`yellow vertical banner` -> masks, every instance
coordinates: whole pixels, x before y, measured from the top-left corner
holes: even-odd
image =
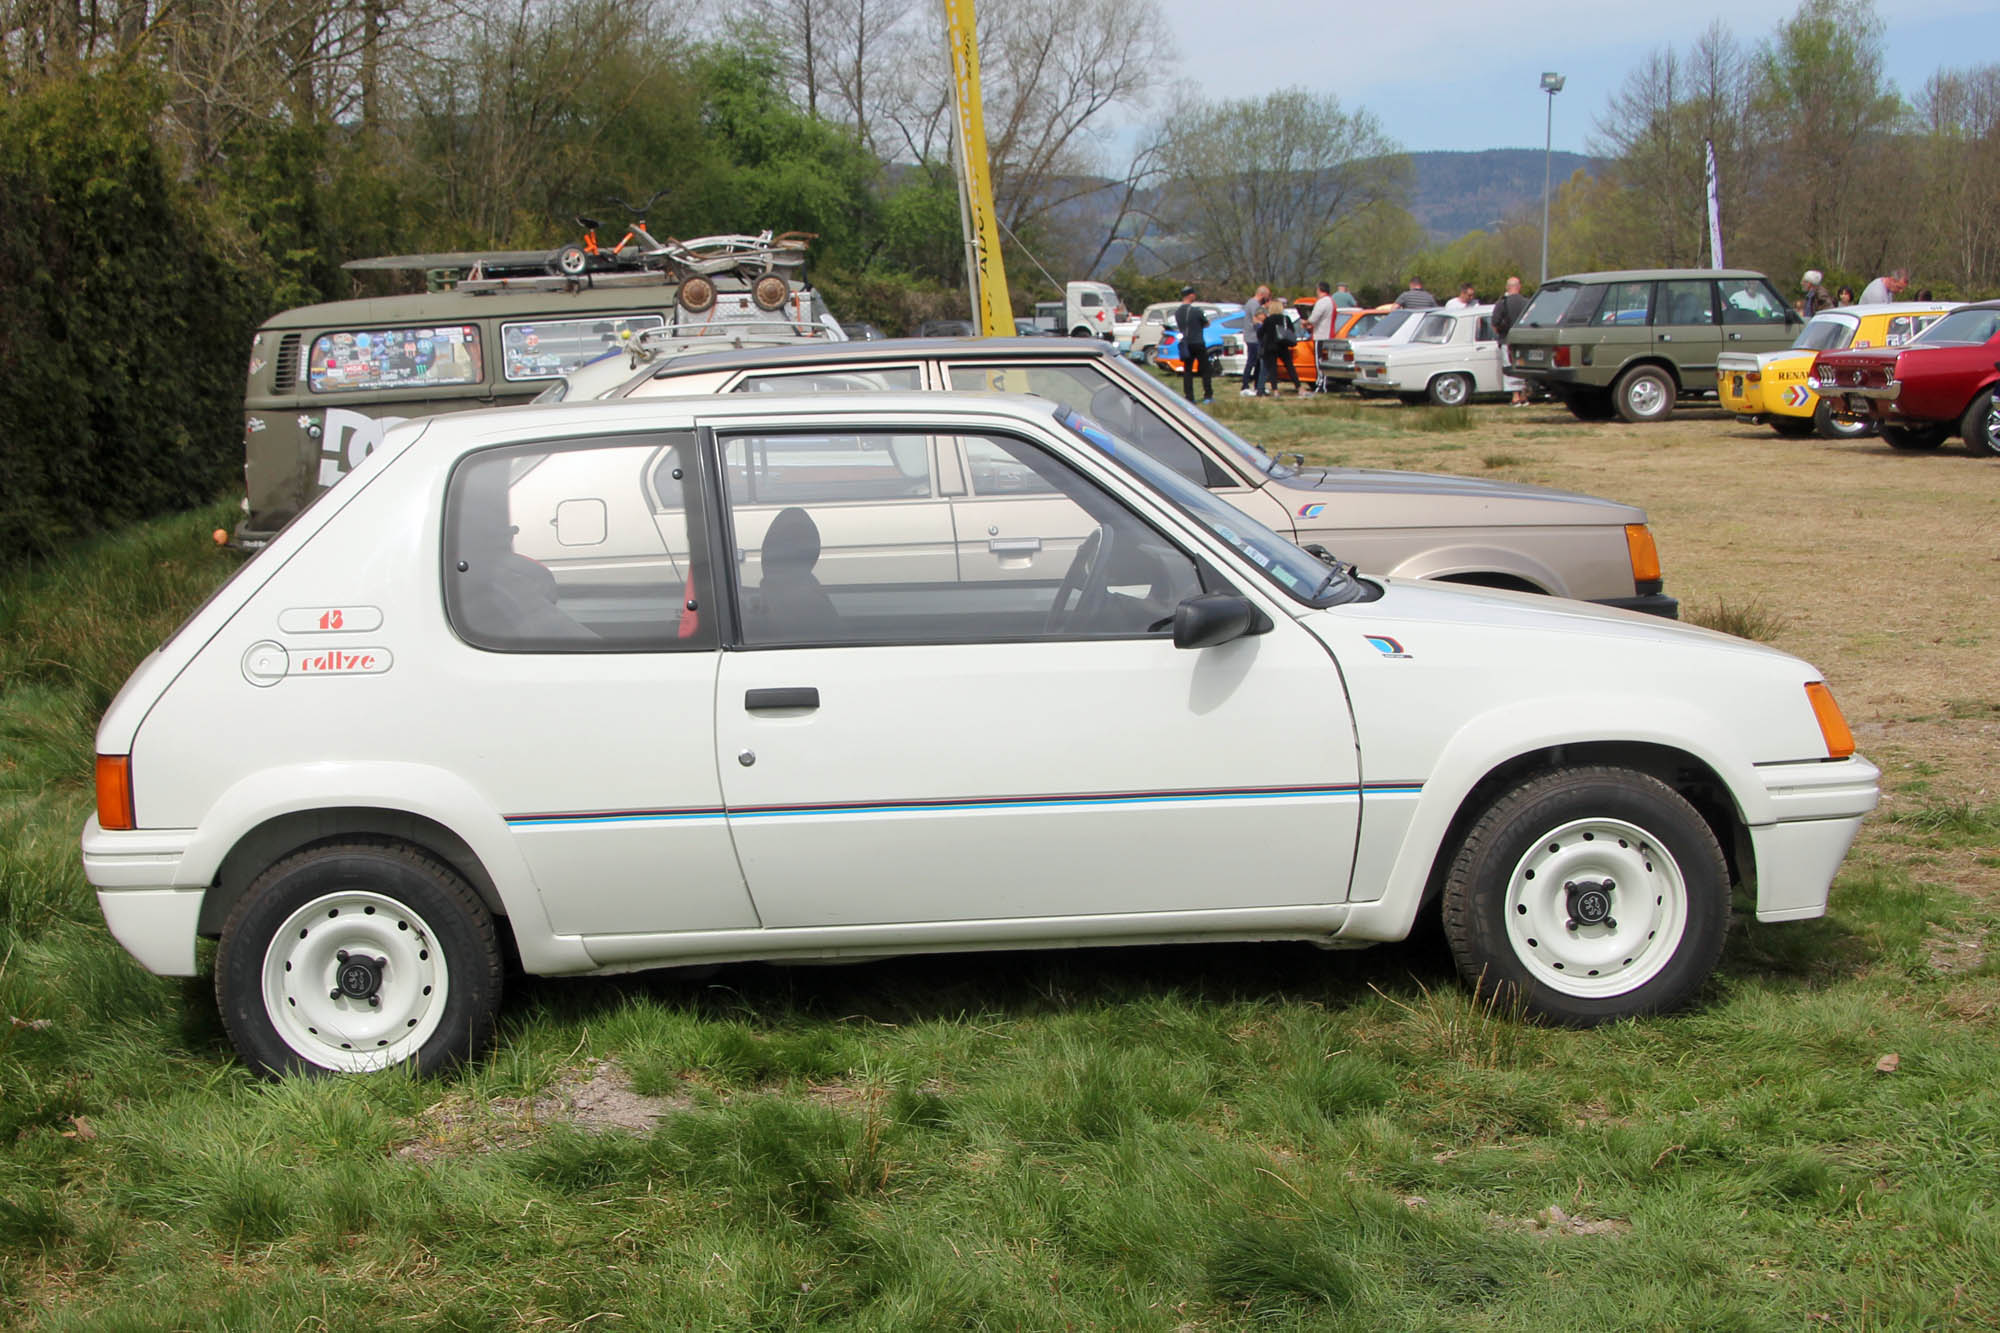
[[[953,72],[953,92],[956,122],[957,173],[973,321],[981,334],[991,336],[1015,334],[1000,245],[983,123],[974,0],[942,0]]]

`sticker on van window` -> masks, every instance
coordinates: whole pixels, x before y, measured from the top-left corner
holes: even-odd
[[[417,388],[476,383],[484,377],[477,325],[342,331],[319,335],[312,343],[307,361],[309,389],[314,393]]]
[[[334,485],[379,446],[387,429],[410,419],[398,416],[376,418],[346,409],[328,409],[324,415],[317,485],[323,489]]]

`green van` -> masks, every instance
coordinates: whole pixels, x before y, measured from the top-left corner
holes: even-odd
[[[757,308],[747,293],[717,292],[709,308],[697,314],[677,308],[677,285],[653,279],[579,287],[552,280],[496,280],[421,294],[325,303],[287,310],[266,321],[253,338],[244,409],[246,498],[234,545],[258,549],[313,498],[371,453],[389,426],[410,418],[455,411],[526,403],[574,368],[637,341],[648,330],[672,327],[681,335],[716,334],[724,347],[747,325],[787,330],[792,338],[828,337],[824,305],[810,288],[794,289],[776,312]]]

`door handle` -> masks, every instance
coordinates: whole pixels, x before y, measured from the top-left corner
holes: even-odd
[[[1012,539],[998,538],[989,540],[988,545],[989,552],[1000,557],[1032,556],[1041,552],[1044,542],[1038,537]]]
[[[752,712],[797,709],[816,709],[819,705],[819,693],[816,687],[773,687],[748,689],[745,696],[745,709]]]

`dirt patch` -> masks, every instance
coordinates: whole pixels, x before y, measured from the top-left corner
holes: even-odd
[[[567,1070],[533,1098],[510,1098],[482,1101],[458,1092],[433,1105],[420,1116],[414,1137],[396,1147],[396,1155],[422,1160],[457,1154],[489,1152],[518,1147],[553,1125],[567,1125],[593,1134],[615,1131],[647,1133],[665,1116],[693,1108],[693,1100],[687,1096],[655,1097],[634,1092],[628,1075],[612,1061],[596,1061],[579,1069]]]
[[[1488,1223],[1495,1230],[1519,1232],[1544,1237],[1624,1234],[1632,1229],[1629,1222],[1617,1219],[1593,1219],[1570,1214],[1560,1207],[1552,1205],[1529,1218],[1508,1218],[1489,1214]]]

